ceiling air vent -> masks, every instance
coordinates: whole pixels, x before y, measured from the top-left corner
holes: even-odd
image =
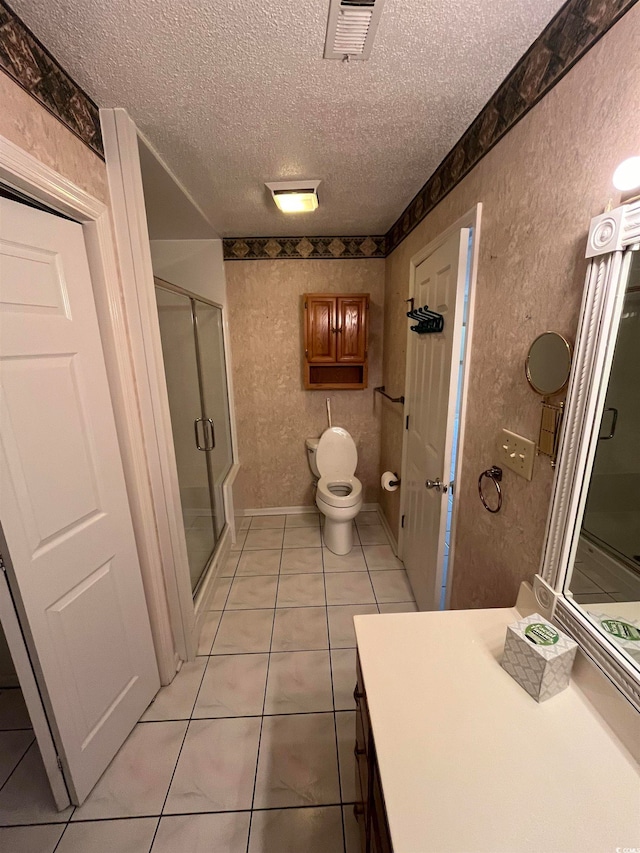
[[[331,0],[330,5],[324,54],[325,59],[343,59],[364,60],[368,58],[371,52],[373,41],[381,13],[384,0]]]

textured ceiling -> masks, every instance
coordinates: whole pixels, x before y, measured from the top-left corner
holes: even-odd
[[[196,201],[220,236],[379,234],[387,230],[562,4],[559,0],[386,0],[370,60],[347,63],[322,59],[328,0],[263,0],[262,4],[239,0],[117,0],[9,0],[14,9],[63,66],[101,107],[124,107]],[[321,178],[319,210],[289,218],[277,211],[262,184],[270,180]]]

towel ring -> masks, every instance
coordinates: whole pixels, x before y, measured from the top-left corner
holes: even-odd
[[[497,466],[493,466],[480,474],[478,481],[478,490],[481,501],[485,509],[491,513],[496,513],[500,511],[502,504],[502,493],[500,483],[502,476],[502,469]],[[492,481],[497,492],[498,500],[497,506],[493,508],[488,504],[482,490],[482,483],[484,476]]]

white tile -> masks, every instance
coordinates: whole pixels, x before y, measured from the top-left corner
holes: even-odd
[[[158,822],[156,817],[121,820],[94,821],[69,824],[55,853],[123,853],[148,853]]]
[[[261,721],[258,717],[203,720],[195,720],[191,722],[174,776],[164,810],[165,814],[211,811],[236,811],[250,808],[254,781]]]
[[[232,584],[226,606],[228,610],[274,608],[278,581],[276,576],[236,577]]]
[[[289,806],[310,806],[339,802],[339,787],[334,721],[333,714],[327,713],[277,716],[264,718],[254,801],[254,808],[281,808]]]
[[[313,573],[322,572],[323,568],[322,552],[320,548],[311,547],[309,548],[291,548],[283,550],[280,570],[282,574],[301,573]]]
[[[251,521],[251,516],[236,516],[235,521],[236,531],[245,531],[249,529]]]
[[[209,610],[223,610],[225,607],[228,593],[233,579],[228,577],[220,577],[215,582],[214,592],[209,606]]]
[[[299,651],[293,652],[271,653],[264,713],[270,714],[301,713],[327,711],[333,710],[332,686],[328,651]]]
[[[380,518],[377,511],[361,511],[356,517],[355,522],[357,527],[359,528],[363,526],[380,525]]]
[[[388,544],[389,541],[385,531],[381,524],[366,525],[358,527],[358,535],[363,546],[382,545]]]
[[[0,849],[6,853],[53,853],[64,829],[63,825],[50,825],[15,827],[0,828]]]
[[[281,575],[278,588],[277,607],[291,607],[320,606],[325,604],[324,574],[297,574],[295,575]]]
[[[372,586],[367,572],[352,572],[350,573],[325,574],[327,605],[354,604],[376,604]]]
[[[30,730],[17,730],[12,731],[0,732],[0,789],[24,755],[31,744],[34,740],[34,733]]]
[[[244,551],[238,564],[237,572],[237,576],[268,575],[275,575],[279,574],[281,550],[257,550],[255,551]]]
[[[268,654],[233,654],[209,658],[205,676],[194,708],[193,719],[261,715],[263,711],[265,688],[269,658]]]
[[[248,853],[326,853],[344,853],[341,811],[339,806],[327,807],[299,808],[263,811],[255,811],[252,816],[251,831]]]
[[[404,601],[406,602],[383,603],[379,604],[380,613],[401,613],[416,612],[418,611],[417,604],[413,601]]]
[[[346,853],[361,853],[362,848],[361,835],[364,831],[364,826],[362,829],[355,815],[353,805],[342,806],[345,835],[345,847]]]
[[[207,655],[211,652],[211,648],[222,616],[222,610],[216,611],[207,611],[204,617],[198,643],[197,655]]]
[[[354,752],[356,736],[356,728],[355,711],[336,712],[336,725],[338,740],[338,752],[342,803],[354,803],[360,797],[356,797],[356,768]]]
[[[356,706],[353,694],[356,683],[356,649],[338,649],[331,651],[331,662],[335,707],[336,711],[347,710],[354,710]]]
[[[235,575],[240,557],[240,552],[233,552],[229,554],[223,568],[222,566],[220,577],[232,577]]]
[[[321,547],[320,529],[313,527],[301,527],[299,528],[291,527],[285,529],[283,548]]]
[[[249,530],[247,536],[244,546],[245,550],[257,550],[278,549],[282,548],[283,534],[283,529],[277,529]]]
[[[404,569],[403,563],[395,557],[392,548],[388,545],[368,545],[363,548],[364,555],[369,571],[382,570],[400,570]]]
[[[72,820],[93,820],[101,818],[130,817],[142,815],[159,815],[165,798],[187,726],[186,721],[138,723],[82,806],[74,812]]]
[[[250,530],[281,529],[285,527],[285,515],[272,515],[270,516],[255,516],[251,518]]]
[[[364,571],[367,569],[363,553],[362,546],[355,544],[348,555],[336,555],[327,548],[323,548],[323,559],[325,572],[341,572]]]
[[[228,813],[182,815],[162,817],[151,853],[245,853],[249,831],[250,812],[230,812]]]
[[[211,651],[211,655],[266,652],[270,650],[274,613],[274,609],[261,609],[257,610],[229,610],[224,612],[216,638]]]
[[[320,521],[320,514],[316,512],[308,512],[310,513],[293,514],[287,515],[286,518],[285,528],[292,528],[310,527],[312,528],[319,527]]]
[[[329,649],[328,638],[326,608],[320,605],[320,607],[281,608],[276,611],[271,651],[275,652],[307,650]]]
[[[185,662],[170,684],[160,689],[154,700],[142,716],[141,721],[186,720],[190,718],[202,679],[207,661],[203,656],[192,662]]]
[[[570,585],[571,591],[575,594],[591,594],[600,593],[601,591],[600,587],[584,573],[575,568],[571,578]]]
[[[405,571],[381,571],[372,573],[371,578],[375,593],[378,602],[400,602],[409,601],[414,597]]]
[[[356,615],[377,614],[379,609],[374,605],[351,605],[329,606],[328,611],[329,632],[330,644],[332,648],[356,648],[356,641],[353,617]]]
[[[231,544],[231,552],[241,551],[243,549],[247,536],[248,532],[248,528],[236,530],[236,542]]]
[[[4,688],[0,690],[0,731],[6,730],[31,728],[31,721],[23,698],[22,691],[18,688]]]
[[[0,826],[5,825],[48,823],[59,823],[66,822],[73,811],[72,806],[59,813],[55,805],[48,780],[37,744],[34,742],[9,778],[0,792]]]

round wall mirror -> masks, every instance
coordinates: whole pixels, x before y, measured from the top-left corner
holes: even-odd
[[[538,393],[545,396],[550,396],[561,392],[568,382],[571,364],[572,352],[570,343],[559,333],[548,331],[538,336],[531,344],[525,364],[526,377],[531,387]]]

